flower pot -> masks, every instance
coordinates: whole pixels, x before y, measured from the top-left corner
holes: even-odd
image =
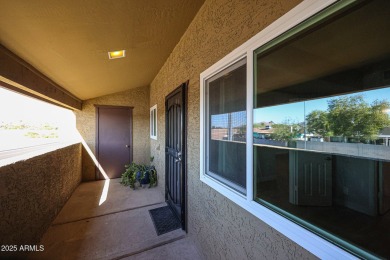
[[[140,180],[140,183],[141,185],[148,184],[150,183],[149,172],[147,172],[149,171],[145,172],[144,178]]]
[[[149,184],[150,182],[149,173],[150,172],[146,171],[144,176],[142,179],[142,174],[141,172],[137,172],[136,175],[136,180],[141,184],[139,185]]]

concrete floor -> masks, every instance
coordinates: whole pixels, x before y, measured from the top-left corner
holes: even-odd
[[[29,259],[164,259],[203,259],[196,248],[184,231],[180,229],[158,236],[149,213],[150,209],[166,206],[161,187],[132,190],[119,184],[119,179],[109,180],[109,185],[106,200],[102,194],[106,181],[82,183],[73,194],[43,237],[40,244],[44,246],[44,251],[30,254]]]

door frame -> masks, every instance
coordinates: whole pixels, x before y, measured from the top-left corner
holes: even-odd
[[[168,105],[168,100],[182,90],[182,123],[181,127],[182,131],[182,153],[181,164],[182,168],[181,175],[182,183],[181,187],[182,191],[181,198],[181,216],[177,216],[181,220],[182,229],[187,232],[188,223],[187,218],[188,214],[187,203],[187,125],[188,127],[187,121],[188,115],[187,111],[188,95],[188,88],[189,80],[181,84],[175,89],[171,92],[165,97],[165,144],[169,143],[168,142],[168,119],[167,115],[168,111],[167,107]],[[167,171],[168,164],[167,160],[167,156],[165,153],[165,200],[168,201],[168,169]],[[173,212],[177,212],[176,211],[172,209]],[[170,206],[168,202],[169,207]]]
[[[129,106],[124,106],[106,105],[102,105],[94,104],[95,110],[95,123],[96,121],[95,128],[96,132],[95,139],[95,150],[97,162],[100,164],[99,159],[99,109],[102,108],[109,108],[126,109],[130,110],[130,130],[129,135],[130,139],[130,148],[129,159],[131,163],[133,160],[133,108],[135,107]],[[95,180],[101,180],[100,178],[101,174],[99,169],[95,164]]]

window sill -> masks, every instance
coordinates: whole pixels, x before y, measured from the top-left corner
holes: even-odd
[[[321,259],[358,259],[358,258],[339,247],[331,243],[306,229],[291,221],[284,217],[252,200],[248,200],[247,197],[237,192],[202,173],[200,180],[224,196],[268,225],[276,230]]]

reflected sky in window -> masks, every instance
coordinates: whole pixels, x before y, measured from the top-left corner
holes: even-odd
[[[369,104],[376,100],[385,100],[390,101],[390,87],[379,89],[350,94],[324,98],[315,100],[311,100],[303,102],[299,102],[275,106],[263,108],[254,109],[254,123],[266,122],[283,123],[289,122],[294,123],[303,122],[306,115],[315,110],[319,110],[326,111],[328,107],[328,101],[329,101],[338,97],[346,97],[350,96],[363,95],[365,101]],[[390,110],[385,111],[390,115]]]

